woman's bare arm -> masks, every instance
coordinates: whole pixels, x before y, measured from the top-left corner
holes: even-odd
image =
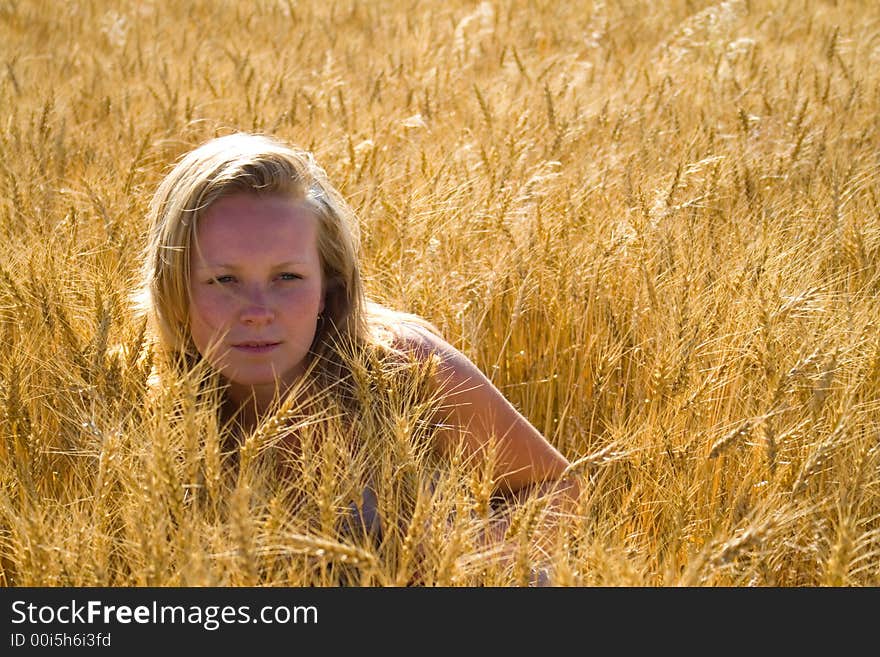
[[[437,380],[442,398],[441,419],[446,428],[438,432],[438,447],[441,453],[448,453],[460,445],[464,447],[465,455],[479,458],[488,450],[491,440],[495,441],[494,479],[496,491],[504,496],[533,490],[552,495],[551,507],[560,512],[572,512],[580,492],[577,478],[568,476],[569,461],[521,414],[467,357],[441,338],[424,329],[406,324],[401,330],[400,336],[406,349],[425,357],[434,354],[439,358]]]

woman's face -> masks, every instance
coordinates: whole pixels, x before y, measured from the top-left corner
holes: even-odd
[[[317,217],[300,202],[281,196],[261,196],[239,193],[221,199],[212,204],[199,220],[196,236],[199,249],[194,245],[190,253],[190,288],[192,295],[190,310],[191,337],[199,351],[232,385],[253,387],[265,393],[279,386],[288,387],[304,372],[308,353],[316,332],[316,325],[324,304],[322,268],[317,246]]]

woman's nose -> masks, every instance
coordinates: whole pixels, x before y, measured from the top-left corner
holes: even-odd
[[[243,292],[242,304],[240,314],[241,321],[250,324],[269,321],[274,318],[274,311],[265,290],[258,288],[251,288]]]

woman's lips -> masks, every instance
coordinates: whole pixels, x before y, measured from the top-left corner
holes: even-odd
[[[276,348],[281,343],[268,343],[263,345],[259,346],[233,345],[235,349],[242,351],[246,353],[251,353],[256,354],[269,352]]]

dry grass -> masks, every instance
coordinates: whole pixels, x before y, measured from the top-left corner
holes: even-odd
[[[550,564],[557,585],[860,586],[880,584],[880,159],[880,6],[860,0],[626,0],[572,3],[214,2],[64,3],[0,0],[0,582],[4,585],[139,585],[528,584],[535,564]],[[149,368],[143,329],[126,304],[144,237],[145,204],[175,157],[213,135],[238,129],[267,131],[313,150],[360,214],[368,290],[376,299],[433,320],[582,471],[586,482],[578,514],[540,542],[534,532],[541,505],[530,499],[515,509],[508,540],[517,547],[513,562],[504,563],[479,540],[491,515],[478,463],[432,463],[420,422],[425,410],[412,391],[373,372],[377,400],[351,432],[333,414],[301,416],[307,457],[291,460],[271,428],[245,442],[236,475],[227,473],[215,415],[185,380],[167,388],[153,406],[143,402]],[[389,529],[381,546],[344,527],[345,509],[369,480]],[[274,477],[277,461],[289,462],[294,478]]]

